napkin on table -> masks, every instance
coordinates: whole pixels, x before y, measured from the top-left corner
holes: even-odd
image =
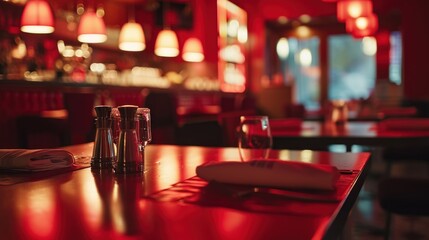
[[[334,190],[335,186],[340,174],[336,167],[328,165],[317,164],[267,159],[269,160],[255,160],[247,162],[212,162],[198,166],[196,169],[197,176],[208,181],[215,181],[224,183],[241,184],[259,186],[300,189],[327,190]]]
[[[74,164],[74,159],[73,155],[69,152],[65,150],[57,149],[0,149],[0,170],[23,171],[37,171],[52,170],[62,168],[70,167]]]

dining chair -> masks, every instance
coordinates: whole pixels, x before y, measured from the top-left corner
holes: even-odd
[[[381,180],[378,185],[378,197],[380,205],[386,213],[385,226],[385,234],[384,236],[386,240],[390,238],[392,218],[392,214],[417,217],[422,216],[429,216],[429,195],[428,191],[429,187],[429,178],[392,177],[388,177]]]
[[[257,114],[256,110],[241,110],[239,111],[235,111],[223,112],[218,115],[218,122],[222,132],[223,146],[232,147],[237,147],[238,145],[237,128],[240,122],[240,116],[256,115]]]
[[[382,157],[386,164],[386,174],[389,175],[391,174],[393,164],[398,163],[403,163],[419,161],[425,161],[429,162],[429,145],[426,141],[419,144],[407,144],[407,142],[400,146],[388,147],[383,149]],[[380,121],[380,131],[390,131],[394,132],[411,131],[429,131],[429,118],[388,118]]]
[[[178,145],[204,146],[215,147],[219,147],[223,146],[222,132],[222,128],[216,120],[199,120],[191,121],[191,120],[185,122],[178,127],[177,132],[177,136],[176,141]]]
[[[65,118],[45,117],[40,115],[31,115],[27,116],[20,116],[16,118],[16,123],[18,139],[18,148],[27,148],[31,149],[38,148],[52,148],[64,146],[69,145],[71,141],[71,134],[68,123],[68,120]]]
[[[149,92],[144,100],[143,107],[149,108],[151,112],[152,141],[151,144],[176,144],[177,127],[178,120],[177,111],[176,113],[177,105],[177,98],[176,94],[169,92],[163,92]]]

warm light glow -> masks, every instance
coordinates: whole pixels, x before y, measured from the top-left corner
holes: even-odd
[[[377,31],[378,27],[378,19],[376,15],[372,14],[366,17],[360,17],[355,19],[351,19],[347,20],[347,30],[352,33],[353,36],[357,38],[361,38],[367,36],[369,36],[373,34]]]
[[[63,40],[59,40],[57,43],[57,48],[59,53],[61,53],[65,50],[65,46],[66,47],[64,42]]]
[[[306,48],[299,52],[299,61],[302,66],[310,66],[312,62],[312,55],[310,50]]]
[[[24,188],[23,190],[18,193],[20,197],[18,202],[15,203],[19,206],[20,216],[21,216],[16,223],[21,230],[25,239],[27,234],[27,239],[46,239],[53,236],[57,233],[58,225],[58,217],[59,217],[56,195],[53,189],[47,188],[34,189],[30,191]]]
[[[145,38],[142,26],[138,23],[132,22],[127,22],[122,28],[120,32],[119,39],[119,47],[121,50],[128,51],[134,51],[132,52],[142,51],[146,48],[145,39]]]
[[[368,19],[363,17],[359,17],[361,18],[357,18],[355,22],[356,29],[361,30],[366,29],[368,27],[369,23]]]
[[[285,38],[280,38],[278,42],[277,41],[276,49],[278,56],[282,59],[286,59],[288,57],[289,53],[289,44],[287,39]]]
[[[246,62],[245,61],[245,57],[239,45],[231,45],[224,48],[219,51],[219,57],[223,60],[227,62],[242,63]]]
[[[106,70],[106,68],[105,64],[101,63],[92,63],[90,66],[90,70],[95,73],[100,74]]]
[[[306,38],[310,36],[311,35],[311,31],[309,27],[305,26],[300,26],[296,28],[296,33],[298,37],[302,38]]]
[[[190,62],[200,62],[204,60],[204,56],[203,49],[202,45],[199,39],[195,38],[189,38],[184,44],[182,56],[183,60]]]
[[[50,7],[48,3],[42,0],[31,0],[27,2],[24,8],[21,19],[21,30],[22,32],[38,34],[48,34],[54,32],[54,19],[53,14]]]
[[[25,43],[19,38],[18,37],[15,41],[17,45],[13,48],[11,52],[11,56],[16,59],[23,59],[26,55],[27,53],[27,49]]]
[[[288,18],[284,16],[280,16],[277,20],[277,22],[281,24],[285,24],[289,22]]]
[[[312,19],[310,15],[304,14],[300,16],[299,19],[302,23],[309,23],[311,20]]]
[[[92,9],[88,9],[88,11],[81,17],[78,28],[78,41],[86,43],[101,43],[106,41],[107,39],[106,31],[106,27],[104,22],[103,19],[97,16]]]
[[[373,37],[364,37],[362,40],[362,49],[365,55],[372,56],[376,54],[377,50],[377,42],[375,38]]]
[[[238,29],[237,40],[241,43],[246,43],[248,39],[248,34],[247,27],[243,25],[239,25],[241,26]]]
[[[227,32],[228,36],[235,38],[237,36],[238,30],[238,29],[240,25],[238,21],[239,20],[233,19],[228,22]]]
[[[157,56],[166,57],[174,57],[178,56],[179,52],[179,46],[177,37],[174,31],[167,29],[166,30],[162,30],[158,35],[155,45],[155,53]]]
[[[371,14],[373,9],[372,1],[370,0],[341,0],[343,1],[338,1],[337,6],[337,17],[339,21],[344,21],[350,18],[356,18],[362,16],[367,16]]]

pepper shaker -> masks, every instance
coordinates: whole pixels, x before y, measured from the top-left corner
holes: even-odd
[[[112,108],[110,106],[100,105],[94,108],[97,116],[96,121],[96,132],[92,156],[91,161],[91,169],[95,170],[98,169],[111,169],[112,167],[115,156],[113,142],[111,125],[112,123],[111,112]]]
[[[138,106],[130,105],[125,105],[118,107],[120,114],[120,130],[118,146],[117,157],[114,166],[115,173],[139,173],[143,172],[143,162],[142,153],[140,150],[140,146],[138,138],[136,121],[136,113]]]

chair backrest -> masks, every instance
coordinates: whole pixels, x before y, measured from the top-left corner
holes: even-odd
[[[385,108],[379,109],[377,113],[380,117],[381,118],[403,117],[416,117],[418,113],[418,111],[416,107],[388,107],[390,108]]]
[[[429,118],[411,118],[407,117],[407,118],[403,117],[405,118],[391,118],[385,119],[380,121],[379,126],[380,126],[380,130],[403,131],[429,131]]]
[[[68,119],[70,128],[71,136],[71,143],[76,144],[88,142],[94,140],[95,126],[95,118],[94,109],[95,93],[64,93],[64,99],[65,107],[68,112]]]
[[[152,143],[161,144],[175,144],[177,131],[177,103],[175,94],[170,92],[150,92],[147,96],[144,101],[144,106],[150,109],[151,113],[152,141]]]
[[[225,146],[234,147],[238,146],[237,139],[237,128],[240,122],[240,116],[244,116],[255,115],[257,111],[253,110],[245,110],[243,111],[238,111],[224,112],[219,114],[218,117],[218,121],[220,126],[221,126],[223,138],[223,145]]]

